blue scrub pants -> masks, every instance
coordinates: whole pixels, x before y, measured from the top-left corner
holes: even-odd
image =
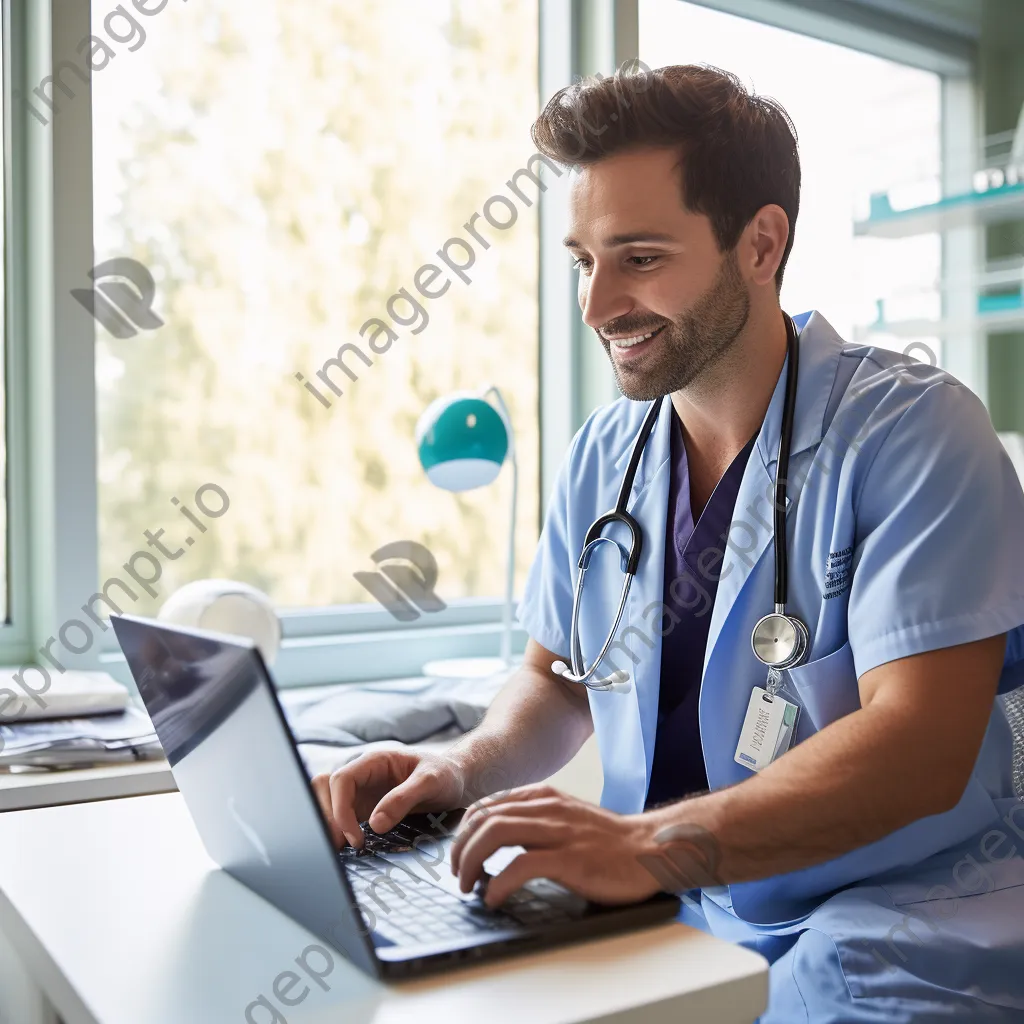
[[[780,925],[753,925],[736,918],[707,895],[685,902],[679,920],[761,953],[770,962],[769,1005],[757,1024],[905,1024],[1024,1022],[1024,838],[999,819],[972,839],[908,869],[878,877],[836,893],[803,918]]]

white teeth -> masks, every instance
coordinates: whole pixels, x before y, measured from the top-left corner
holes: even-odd
[[[631,347],[652,337],[656,332],[655,330],[644,335],[620,339],[616,339],[613,343],[616,347]]]

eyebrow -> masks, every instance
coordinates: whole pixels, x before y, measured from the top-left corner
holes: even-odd
[[[610,248],[640,242],[673,242],[678,241],[674,236],[663,232],[652,232],[643,231],[609,236],[603,240],[603,247]],[[562,243],[564,247],[583,249],[582,245],[577,239],[570,237],[565,237]]]

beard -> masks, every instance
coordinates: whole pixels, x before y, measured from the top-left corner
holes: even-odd
[[[616,384],[624,396],[634,401],[649,401],[685,388],[717,362],[732,346],[747,323],[750,306],[749,296],[739,270],[735,249],[728,252],[714,281],[687,312],[676,317],[658,334],[656,346],[644,357],[624,366],[617,363],[611,354],[611,343],[601,339],[612,365]],[[640,327],[636,333],[649,331],[650,327]],[[624,333],[620,326],[613,333]]]

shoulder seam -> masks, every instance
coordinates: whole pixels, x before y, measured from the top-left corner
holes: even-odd
[[[854,497],[853,504],[854,519],[859,516],[859,506],[863,489],[872,470],[875,462],[882,450],[907,414],[917,405],[916,401],[908,406],[892,426],[872,456],[870,462],[866,468],[861,486]],[[941,378],[928,384],[918,397],[918,401],[926,395],[930,393],[932,389],[939,385],[956,386],[963,387],[962,383],[954,378]],[[867,420],[870,420],[870,413]]]

